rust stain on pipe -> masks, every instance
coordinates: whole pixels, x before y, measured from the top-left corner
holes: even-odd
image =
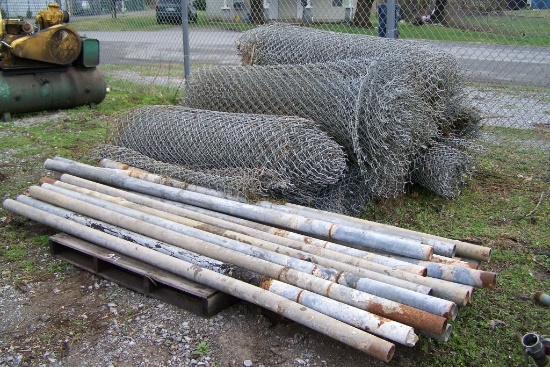
[[[273,282],[273,279],[266,279],[260,283],[260,288],[261,288],[265,290],[269,290]]]
[[[48,177],[43,176],[39,181],[40,186],[41,185],[45,183],[54,185],[57,181],[58,180]]]
[[[373,305],[367,307],[367,311],[391,319],[420,330],[429,332],[435,335],[441,335],[445,332],[447,325],[447,318],[411,307],[403,305],[400,310],[390,310],[380,305],[373,304]]]
[[[482,287],[487,288],[494,288],[496,285],[496,277],[497,277],[496,273],[482,271],[479,275],[482,285]]]

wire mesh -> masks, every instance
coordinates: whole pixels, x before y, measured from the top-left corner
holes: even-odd
[[[434,93],[429,95],[424,88],[418,89],[418,80],[414,73],[387,72],[388,60],[344,60],[336,62],[296,65],[255,66],[251,67],[215,67],[197,71],[190,83],[184,104],[191,107],[231,112],[237,111],[251,113],[294,115],[312,119],[317,122],[339,143],[345,147],[353,163],[359,165],[366,185],[375,197],[393,197],[402,193],[410,175],[409,171],[413,157],[434,138],[451,127],[452,121],[446,118],[444,104],[435,102],[446,98]],[[388,61],[394,68],[401,71],[411,66],[402,64],[397,60]]]
[[[292,192],[306,193],[336,183],[346,169],[346,157],[342,148],[312,121],[297,117],[228,113],[191,109],[180,106],[150,106],[131,110],[120,115],[112,128],[110,140],[112,145],[125,148],[121,153],[127,155],[133,151],[138,152],[147,163],[138,163],[138,159],[118,156],[118,151],[111,148],[103,152],[103,156],[158,173],[151,165],[159,162],[183,166],[178,175],[180,179],[189,178],[195,183],[220,189],[220,178],[226,177],[230,188],[250,193],[269,193],[289,196]],[[202,180],[190,173],[194,168],[202,173]]]

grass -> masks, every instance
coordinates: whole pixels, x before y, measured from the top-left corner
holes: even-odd
[[[446,201],[418,188],[411,188],[409,195],[396,199],[371,202],[364,216],[368,219],[452,238],[483,244],[493,248],[492,261],[482,267],[486,270],[498,272],[498,285],[496,289],[476,289],[473,303],[461,309],[453,327],[452,337],[447,344],[423,337],[417,347],[432,357],[422,363],[425,367],[448,366],[514,366],[525,365],[524,356],[521,346],[521,336],[530,332],[546,335],[550,334],[550,308],[537,304],[533,299],[533,294],[537,291],[549,292],[550,258],[540,253],[549,250],[550,228],[550,174],[548,170],[548,151],[536,147],[522,147],[521,140],[550,143],[549,136],[535,131],[504,128],[486,128],[484,133],[491,135],[495,143],[485,143],[485,152],[479,156],[476,174],[462,194],[455,201]]]
[[[432,25],[428,26],[417,26],[406,23],[399,23],[399,34],[401,38],[467,42],[477,42],[495,44],[533,46],[549,46],[550,40],[550,10],[542,10],[538,11],[512,11],[482,16],[465,16],[453,21],[454,27],[444,27]],[[179,27],[179,25],[161,24],[156,23],[154,11],[141,14],[124,14],[117,18],[106,17],[90,18],[77,18],[70,23],[80,31],[153,31]],[[208,21],[204,11],[198,11],[198,23],[190,23],[190,29],[203,28],[212,28],[224,30],[244,31],[255,27],[247,22],[237,21]],[[345,24],[322,24],[315,26],[321,29],[357,34],[377,35],[378,18],[373,14],[371,21],[375,27],[371,29],[364,29]]]
[[[98,17],[74,18],[70,24],[80,31],[151,31],[164,30],[174,28],[181,28],[181,24],[171,24],[169,23],[157,24],[154,10],[142,13],[122,14],[116,18],[108,17]],[[198,18],[196,23],[188,23],[191,30],[198,28],[212,28],[239,31],[244,31],[255,27],[250,24],[239,20],[223,21],[211,21],[207,20],[205,11],[197,11]]]
[[[14,116],[14,122],[0,123],[0,155],[3,163],[0,167],[0,190],[3,199],[14,198],[25,191],[31,185],[37,184],[41,176],[46,174],[42,167],[45,160],[57,155],[92,163],[90,152],[96,145],[105,141],[110,118],[122,110],[144,105],[172,103],[177,91],[167,87],[152,87],[144,88],[137,84],[107,76],[107,81],[111,91],[102,103],[92,110],[86,106],[55,112],[40,112]],[[13,263],[17,271],[9,271],[9,276],[3,277],[0,283],[21,278],[28,280],[38,278],[46,274],[66,271],[71,267],[62,262],[53,262],[43,268],[37,268],[32,260],[33,256],[48,246],[48,238],[53,232],[41,226],[29,226],[23,218],[13,217],[3,209],[0,209],[0,237],[2,241],[0,248],[0,268],[6,263]],[[31,117],[31,122],[23,124],[16,123],[17,117]]]
[[[478,156],[476,173],[456,200],[445,200],[415,186],[411,187],[407,195],[395,199],[373,201],[366,207],[364,218],[451,238],[482,244],[493,248],[492,260],[482,269],[499,273],[497,289],[476,289],[473,304],[460,309],[458,319],[452,323],[453,332],[448,344],[423,337],[409,355],[424,367],[461,366],[516,366],[526,364],[520,342],[523,335],[530,332],[546,335],[550,334],[550,308],[536,303],[532,298],[535,291],[549,292],[550,259],[540,252],[549,251],[550,227],[550,179],[548,169],[548,151],[540,147],[550,144],[548,130],[529,130],[496,127],[483,129],[483,135],[491,138],[483,143],[485,150]],[[95,145],[103,142],[111,118],[121,110],[142,105],[172,102],[176,91],[166,87],[142,87],[116,78],[117,67],[105,67],[111,92],[95,110],[82,107],[57,113],[35,113],[26,116],[36,118],[36,123],[8,123],[0,125],[0,152],[7,165],[0,182],[3,198],[13,198],[38,181],[44,173],[42,165],[46,158],[61,155],[82,161],[90,160],[89,153]],[[0,250],[1,284],[33,281],[44,276],[69,272],[72,268],[51,259],[42,270],[35,258],[43,259],[51,230],[6,212],[2,208],[0,215],[0,236],[3,240]],[[211,346],[201,341],[194,350],[198,355],[208,354]],[[47,343],[54,336],[45,334],[40,337]],[[104,296],[110,299],[116,297],[114,293]]]

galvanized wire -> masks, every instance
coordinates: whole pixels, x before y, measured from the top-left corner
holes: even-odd
[[[366,185],[373,196],[392,197],[402,193],[405,185],[409,180],[409,170],[413,157],[448,125],[437,118],[443,111],[435,111],[434,104],[419,95],[414,74],[387,73],[386,64],[376,60],[345,60],[331,63],[243,67],[216,67],[197,70],[189,84],[184,104],[190,107],[220,111],[288,115],[294,115],[312,119],[318,123],[340,144],[345,147],[352,162],[360,168]]]
[[[173,178],[192,184],[202,186],[235,196],[241,196],[253,199],[267,196],[271,193],[278,193],[293,189],[294,185],[284,179],[274,171],[268,170],[235,168],[231,169],[203,169],[167,163],[153,159],[131,149],[113,145],[106,144],[96,148],[92,154],[95,159],[99,160],[106,158],[130,165],[152,173]]]
[[[320,63],[354,59],[378,59],[386,65],[386,73],[402,78],[407,77],[414,81],[414,86],[421,97],[432,104],[433,113],[439,114],[439,119],[446,116],[441,112],[446,109],[448,104],[454,102],[453,95],[462,93],[461,83],[463,78],[456,58],[438,48],[415,41],[388,39],[370,36],[340,33],[279,23],[274,23],[244,32],[236,42],[237,51],[241,58],[243,65],[268,65]]]
[[[265,192],[297,190],[301,191],[316,190],[337,182],[346,170],[346,157],[342,148],[312,121],[297,117],[226,113],[191,109],[180,106],[149,106],[128,111],[118,117],[111,133],[111,141],[113,145],[131,149],[156,161],[183,166],[187,169],[197,169],[209,175],[215,170],[215,177],[221,176],[219,170],[231,170],[230,177],[234,175],[235,170],[245,173],[237,175],[258,180]],[[268,183],[267,178],[274,179],[275,183]],[[131,165],[144,166],[133,161]],[[111,154],[109,158],[119,160]],[[249,186],[243,182],[243,187]]]

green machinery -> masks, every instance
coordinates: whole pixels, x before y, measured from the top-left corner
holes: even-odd
[[[67,25],[69,17],[67,12],[60,10],[58,3],[50,3],[46,9],[42,9],[35,18],[36,26],[22,19],[1,19],[0,40],[0,114],[3,121],[9,121],[11,114],[70,108],[85,105],[95,106],[104,100],[107,90],[105,78],[97,67],[99,63],[99,40],[80,37],[75,29]]]

